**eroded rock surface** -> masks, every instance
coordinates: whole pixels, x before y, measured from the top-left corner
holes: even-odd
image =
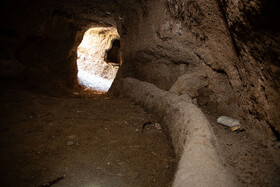
[[[108,91],[115,77],[118,70],[118,66],[114,67],[108,59],[108,51],[112,51],[115,46],[113,45],[114,41],[119,41],[119,36],[117,31],[115,27],[99,27],[95,28],[91,28],[84,33],[83,39],[77,50],[78,60],[77,58],[78,73],[78,77],[80,84],[88,88],[93,89],[99,91]],[[113,56],[110,52],[109,57]]]
[[[280,15],[279,11],[280,5],[279,1],[274,0],[270,1],[255,0],[251,1],[245,0],[246,1],[237,0],[233,1],[225,0],[221,0],[221,6],[231,33],[240,61],[236,66],[238,69],[243,86],[240,99],[240,105],[243,109],[246,115],[247,123],[253,128],[257,128],[257,130],[268,131],[267,127],[269,127],[273,130],[275,135],[280,139],[279,132],[280,128],[279,124],[280,110],[280,75],[280,55],[280,44],[280,29],[278,19]]]
[[[110,65],[106,61],[106,51],[113,47],[113,40],[119,39],[119,36],[117,32],[116,28],[112,27],[102,27],[100,28],[92,28],[87,31],[84,35],[83,40],[79,46],[77,52],[78,50],[78,61],[77,59],[78,68],[84,70],[88,72],[106,79],[112,80],[116,77],[117,69]]]
[[[120,28],[123,45],[122,53],[124,65],[121,70],[123,77],[130,76],[153,83],[163,89],[168,90],[175,87],[182,93],[187,92],[193,95],[194,102],[219,115],[227,115],[242,120],[243,125],[249,130],[261,132],[262,139],[273,138],[279,138],[279,93],[279,45],[279,30],[275,20],[278,14],[276,10],[279,3],[275,1],[268,2],[260,1],[227,1],[207,2],[200,0],[189,1],[185,0],[178,0],[168,1],[147,1],[147,12],[143,13],[141,8],[136,12],[130,13],[128,18],[122,21],[125,28]],[[197,78],[202,73],[206,80]],[[182,80],[189,76],[187,82]],[[258,136],[259,132],[254,134]]]
[[[31,1],[25,0],[21,1],[11,0],[3,3],[1,7],[1,25],[0,29],[1,51],[1,68],[9,70],[11,74],[1,73],[5,80],[14,81],[34,89],[47,92],[67,91],[79,87],[77,79],[77,49],[86,30],[92,27],[116,27],[120,36],[122,65],[111,91],[118,91],[118,84],[124,77],[132,77],[143,81],[152,83],[160,89],[172,92],[180,96],[186,93],[190,95],[193,103],[217,116],[224,115],[239,119],[246,130],[256,137],[262,139],[265,146],[276,146],[275,139],[279,139],[280,101],[279,78],[280,73],[279,56],[280,52],[279,45],[279,2],[275,0],[268,1],[260,0],[219,0],[215,1],[195,0],[135,0],[131,1],[119,0],[83,0]],[[12,66],[7,66],[7,62],[11,62]]]

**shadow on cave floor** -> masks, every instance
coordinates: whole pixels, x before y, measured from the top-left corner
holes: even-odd
[[[139,107],[124,99],[114,98],[108,95],[82,95],[78,94],[66,97],[51,97],[11,88],[1,89],[0,147],[1,155],[0,160],[1,168],[0,172],[1,178],[0,182],[1,186],[38,186],[65,175],[64,179],[58,182],[55,186],[170,186],[173,178],[175,165],[175,158],[173,150],[166,137],[160,130],[149,127],[141,134],[142,123],[153,120],[152,116],[146,113]]]
[[[247,131],[238,132],[240,131],[232,132],[228,127],[220,125],[216,121],[219,116],[213,112],[209,112],[204,107],[203,111],[210,123],[213,129],[218,143],[217,150],[220,157],[224,159],[224,164],[228,170],[234,174],[241,183],[245,186],[278,186],[280,183],[280,171],[279,164],[280,159],[279,155],[280,152],[279,147],[276,146],[280,144],[275,144],[275,147],[268,146],[259,140],[253,137],[251,133]]]

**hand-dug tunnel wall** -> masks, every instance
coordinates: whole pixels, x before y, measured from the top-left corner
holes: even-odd
[[[279,104],[279,36],[279,28],[273,23],[266,24],[275,13],[270,14],[278,3],[270,3],[259,0],[249,1],[222,1],[184,0],[136,1],[127,3],[121,0],[113,1],[87,1],[66,3],[62,1],[51,2],[47,1],[13,1],[5,2],[1,8],[1,52],[1,57],[13,67],[21,72],[6,76],[17,76],[18,82],[31,84],[42,89],[54,88],[58,90],[73,89],[77,84],[76,50],[85,30],[92,26],[117,26],[122,40],[122,58],[123,66],[118,74],[117,81],[124,77],[129,76],[152,83],[165,90],[169,90],[178,95],[189,93],[194,103],[216,113],[241,119],[246,128],[256,130],[265,138],[272,137],[272,128],[275,133],[279,132],[280,109]],[[254,20],[260,20],[260,24],[256,25]]]
[[[168,90],[178,95],[186,93],[190,95],[195,103],[219,115],[227,115],[241,120],[246,129],[258,132],[253,134],[263,139],[279,137],[279,115],[280,108],[279,101],[279,44],[279,27],[270,21],[276,13],[273,7],[278,4],[274,1],[270,3],[258,0],[252,1],[216,1],[206,2],[202,0],[179,0],[167,1],[148,1],[144,12],[139,6],[137,13],[131,13],[121,22],[122,26],[120,27],[123,46],[122,52],[123,66],[118,78],[129,76],[145,81],[150,82],[163,89]]]
[[[77,83],[76,75],[77,71],[76,64],[76,50],[77,44],[82,38],[82,34],[80,37],[77,35],[78,29],[68,17],[66,14],[61,11],[50,9],[43,4],[30,2],[26,1],[16,2],[10,4],[4,5],[1,18],[1,30],[5,30],[8,35],[2,35],[1,39],[5,38],[2,48],[6,49],[2,58],[9,60],[15,60],[21,63],[24,67],[24,71],[17,80],[20,83],[27,84],[33,88],[31,89],[44,89],[45,91],[49,89],[62,90],[74,87]]]
[[[237,181],[226,169],[223,165],[217,153],[216,146],[216,138],[208,121],[202,112],[197,106],[193,104],[191,99],[187,93],[180,96],[160,89],[150,83],[144,82],[131,78],[126,78],[117,83],[121,94],[130,98],[147,109],[149,112],[154,113],[161,123],[164,129],[169,132],[172,142],[174,146],[178,161],[178,165],[173,184],[173,186],[179,187],[184,186],[236,186],[240,185]]]

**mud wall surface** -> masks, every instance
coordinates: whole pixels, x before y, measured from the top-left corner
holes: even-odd
[[[122,20],[119,29],[122,40],[122,50],[123,66],[120,71],[119,78],[129,76],[152,83],[162,89],[170,91],[178,95],[186,93],[190,95],[194,102],[201,107],[205,107],[210,111],[219,115],[226,115],[240,119],[247,130],[257,130],[256,136],[260,135],[262,139],[273,138],[279,136],[279,94],[279,44],[279,32],[275,23],[269,20],[276,16],[275,2],[269,3],[262,1],[217,1],[189,0],[162,0],[160,1],[146,1],[144,9],[140,7],[136,12],[130,13]]]
[[[25,68],[25,70],[20,78],[20,82],[27,82],[32,86],[37,87],[41,85],[45,87],[59,87],[63,89],[74,85],[76,80],[74,72],[76,72],[75,59],[76,58],[75,54],[72,50],[76,37],[77,30],[74,25],[62,12],[51,9],[51,6],[47,6],[45,3],[37,1],[10,1],[1,6],[1,40],[4,40],[1,47],[2,51],[1,54],[3,59],[10,60],[15,60],[21,63]]]
[[[169,134],[173,144],[178,162],[177,170],[174,178],[173,186],[179,187],[188,186],[238,186],[238,184],[230,173],[224,167],[217,153],[216,146],[216,139],[212,129],[208,121],[201,110],[197,106],[192,103],[192,100],[187,93],[179,96],[164,90],[162,90],[150,83],[144,82],[131,78],[126,78],[119,82],[118,81],[119,92],[121,95],[126,96],[134,100],[136,103],[141,105],[150,112],[156,115],[164,129]]]
[[[238,106],[239,90],[242,85],[235,64],[239,62],[235,52],[230,35],[217,3],[201,1],[150,1],[147,4],[147,12],[132,15],[126,20],[125,24],[127,33],[121,36],[123,44],[122,54],[124,65],[121,69],[130,76],[153,83],[160,88],[167,90],[172,89],[173,92],[179,95],[188,93],[199,106],[205,106],[214,111],[224,115],[229,115],[233,117],[238,117],[242,112]]]
[[[279,4],[276,0],[267,1],[261,0],[246,1],[236,0],[219,0],[215,1],[193,0],[136,0],[132,1],[118,0],[86,0],[52,1],[12,0],[3,2],[1,9],[1,25],[0,29],[1,51],[1,77],[8,80],[13,78],[20,83],[28,84],[35,88],[49,90],[59,90],[72,89],[77,86],[77,48],[85,31],[91,27],[116,26],[120,35],[122,63],[116,82],[128,76],[152,83],[164,90],[168,90],[177,95],[188,94],[199,107],[204,107],[218,115],[227,115],[241,120],[247,130],[256,130],[255,134],[264,139],[279,137],[279,122],[280,118],[279,95],[279,27],[277,23]]]
[[[279,23],[280,11],[280,2],[276,0],[265,1],[263,0],[247,0],[243,1],[239,0],[220,0],[221,9],[224,14],[240,60],[236,67],[237,67],[242,83],[242,95],[240,98],[240,104],[245,112],[250,118],[249,123],[258,129],[262,129],[268,126],[272,129],[279,140],[280,125],[279,121],[280,117],[280,50],[280,27]]]
[[[61,0],[55,1],[12,0],[3,2],[1,9],[1,17],[0,21],[1,59],[12,63],[16,62],[23,66],[22,71],[17,73],[16,82],[27,85],[33,89],[43,90],[47,92],[51,90],[64,91],[68,89],[72,89],[78,86],[77,77],[77,48],[82,40],[84,32],[91,27],[111,26],[115,22],[109,14],[105,13],[104,6],[108,9],[108,11],[112,9],[108,2],[101,3],[99,0],[89,2],[83,1],[65,1]],[[13,64],[7,68],[5,64],[6,69],[15,69]]]

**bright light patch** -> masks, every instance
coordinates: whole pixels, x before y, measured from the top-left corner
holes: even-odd
[[[84,86],[91,89],[99,91],[108,91],[115,77],[118,70],[119,65],[115,66],[120,62],[110,62],[106,60],[109,49],[113,49],[113,41],[119,39],[119,36],[115,27],[102,27],[100,28],[92,28],[85,32],[83,39],[77,50],[78,60],[77,58],[78,71],[78,75],[79,83]],[[114,53],[119,53],[119,49],[114,48]]]
[[[84,86],[94,90],[103,91],[108,91],[112,84],[113,80],[105,79],[99,76],[97,76],[93,74],[87,72],[87,71],[80,69],[78,72],[79,83]]]

